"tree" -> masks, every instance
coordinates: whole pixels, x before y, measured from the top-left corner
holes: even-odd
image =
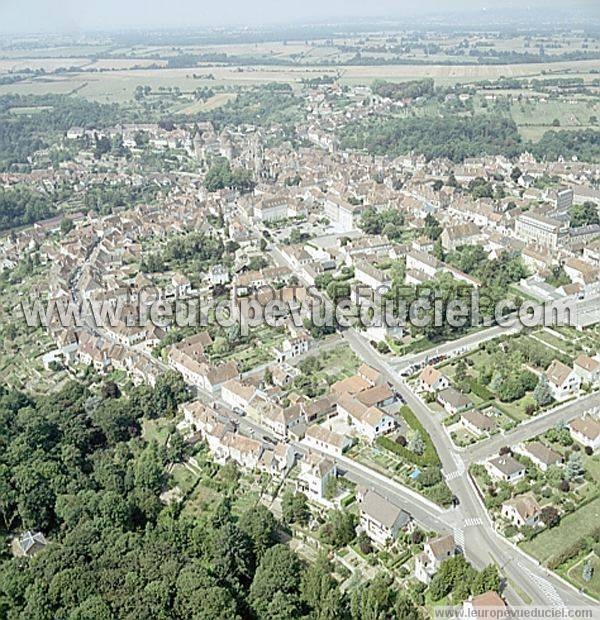
[[[582,573],[582,579],[587,582],[589,582],[593,579],[594,570],[593,566],[589,560],[586,560],[586,561],[583,566]]]
[[[327,522],[322,526],[321,533],[322,539],[336,548],[340,548],[350,543],[355,537],[356,518],[354,514],[340,510],[332,510],[329,513]]]
[[[510,176],[514,183],[517,183],[519,179],[522,175],[522,173],[521,169],[517,166],[514,166],[512,170]]]
[[[421,612],[409,596],[402,594],[398,594],[394,607],[395,617],[402,620],[421,620],[422,616]]]
[[[63,235],[67,235],[74,227],[73,220],[70,218],[66,217],[61,220],[60,228],[62,236]]]
[[[580,453],[576,452],[572,452],[567,462],[566,469],[567,480],[573,480],[580,477],[585,473],[585,469],[582,457]]]
[[[580,205],[574,205],[569,209],[570,223],[570,227],[577,227],[589,225],[596,225],[600,224],[600,213],[597,206],[593,202],[587,201]]]
[[[467,366],[463,357],[456,363],[455,374],[455,379],[458,389],[464,393],[469,391],[468,381]]]
[[[552,528],[556,526],[560,523],[560,515],[558,511],[555,507],[551,506],[546,506],[542,508],[540,517],[543,522],[548,528]]]
[[[286,545],[278,544],[266,550],[258,566],[250,587],[250,604],[259,618],[273,618],[273,612],[277,610],[277,617],[296,618],[300,613],[301,606],[299,594],[302,575],[302,566],[297,556]],[[281,610],[285,610],[286,616],[281,615]]]
[[[443,230],[439,222],[435,217],[430,214],[427,214],[424,223],[425,235],[434,242],[442,235]]]
[[[372,542],[368,535],[362,530],[359,535],[357,540],[359,547],[364,554],[369,555],[373,550]]]
[[[273,383],[273,377],[271,369],[267,367],[264,372],[263,377],[263,381],[265,385],[272,385]]]
[[[476,576],[473,581],[472,592],[475,595],[481,594],[488,591],[499,591],[501,583],[501,578],[498,569],[495,564],[489,564],[480,572]]]
[[[236,524],[229,521],[212,534],[210,542],[210,555],[212,571],[220,581],[236,587],[240,584],[248,585],[254,572],[254,556],[250,539]]]
[[[553,400],[552,392],[551,391],[548,380],[545,374],[541,374],[535,389],[534,388],[533,397],[538,405],[541,407],[543,407],[551,403]]]
[[[408,449],[418,455],[422,455],[424,451],[425,447],[424,440],[419,430],[413,432],[411,437],[408,443]]]
[[[164,476],[163,463],[158,452],[158,444],[153,440],[144,450],[138,458],[136,462],[135,473],[135,478],[136,486],[145,488],[155,493],[160,493],[164,485]]]
[[[350,603],[350,608],[351,618],[354,620],[376,619],[393,617],[394,597],[395,590],[392,586],[392,578],[382,573],[379,573],[365,585],[354,589],[351,596]]]
[[[464,594],[466,590],[470,589],[476,575],[476,571],[471,567],[462,555],[458,555],[444,561],[431,581],[429,588],[429,592],[433,601],[437,601],[451,592],[460,584],[462,589],[461,594]]]
[[[285,523],[292,523],[307,524],[310,516],[307,500],[305,495],[301,493],[294,493],[288,490],[284,494],[282,500],[282,516]]]
[[[182,435],[177,429],[171,435],[169,439],[168,450],[168,457],[170,462],[175,463],[180,463],[186,458],[186,445]]]
[[[310,569],[303,572],[300,589],[302,599],[312,611],[316,620],[336,620],[344,615],[344,601],[337,582],[332,575],[332,567],[325,554],[321,553],[310,567]]]
[[[252,542],[255,555],[259,561],[268,548],[274,544],[276,537],[277,523],[272,513],[261,503],[243,513],[239,520],[238,525],[241,531],[246,534]]]

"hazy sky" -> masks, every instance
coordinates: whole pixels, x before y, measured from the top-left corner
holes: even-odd
[[[15,32],[99,30],[117,28],[172,27],[186,26],[191,27],[237,25],[243,24],[256,25],[283,22],[315,21],[329,18],[386,17],[392,19],[415,13],[436,12],[445,10],[480,9],[487,7],[544,7],[550,4],[572,9],[576,6],[585,10],[596,17],[600,17],[600,0],[512,0],[375,0],[147,0],[0,0],[0,32]]]

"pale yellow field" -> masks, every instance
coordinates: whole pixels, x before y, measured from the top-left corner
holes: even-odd
[[[142,67],[148,67],[154,65],[165,67],[168,61],[155,59],[133,58],[116,58],[114,59],[100,59],[90,64],[89,69],[96,69],[100,71],[105,70],[124,70],[131,69],[137,66]]]
[[[204,102],[200,101],[192,103],[177,111],[183,114],[191,114],[213,110],[225,104],[236,97],[236,95],[232,93],[218,93]]]
[[[81,67],[91,62],[86,58],[36,58],[18,59],[0,59],[0,74],[12,71],[19,71],[28,68],[35,70],[43,69],[48,72],[63,68],[69,68],[74,66]]]
[[[374,79],[403,80],[430,77],[443,84],[466,82],[504,77],[534,76],[546,77],[572,75],[594,76],[590,71],[600,71],[600,60],[586,60],[551,63],[494,65],[416,65],[368,66],[340,66],[322,67],[318,66],[294,67],[261,66],[243,67],[207,65],[182,69],[129,69],[93,72],[84,71],[50,78],[36,78],[25,82],[0,86],[0,93],[64,93],[82,87],[77,94],[100,101],[125,101],[132,98],[136,85],[147,85],[154,89],[161,87],[176,87],[189,92],[200,86],[249,86],[269,82],[298,83],[302,80],[326,75],[339,76],[342,83],[355,85],[371,83]],[[214,76],[214,80],[193,78],[193,74]]]

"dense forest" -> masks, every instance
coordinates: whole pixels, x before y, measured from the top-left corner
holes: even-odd
[[[533,153],[538,160],[556,160],[560,157],[570,158],[574,157],[589,162],[600,161],[600,131],[589,129],[577,131],[547,131],[538,143],[523,142],[513,120],[504,117],[480,114],[472,117],[449,117],[443,118],[430,116],[411,118],[370,118],[360,122],[346,125],[341,132],[341,148],[357,148],[378,155],[396,156],[412,152],[424,155],[428,160],[444,157],[456,162],[462,162],[465,158],[489,155],[502,155],[512,158],[526,151]]]
[[[35,151],[48,145],[51,141],[52,134],[65,132],[72,126],[90,127],[100,128],[127,121],[127,110],[116,104],[101,104],[78,97],[71,97],[60,95],[25,96],[17,95],[0,95],[0,171],[7,170],[14,163],[24,164]],[[20,108],[37,108],[31,113],[14,113]]]
[[[442,157],[446,157],[456,162],[475,156],[502,154],[510,157],[519,154],[523,148],[516,124],[511,120],[501,117],[486,115],[481,115],[470,118],[456,117],[444,118],[434,117],[412,118],[371,118],[359,123],[353,123],[345,126],[341,133],[341,148],[352,148],[365,149],[374,154],[395,156],[412,152],[421,153],[429,160]]]
[[[557,131],[547,131],[542,137],[540,141],[531,145],[528,150],[539,160],[556,160],[560,157],[567,159],[575,157],[582,161],[592,162],[596,162],[600,161],[600,131],[589,129],[576,131],[567,130]]]
[[[37,221],[48,218],[56,214],[56,206],[51,195],[32,190],[26,187],[18,187],[10,189],[5,189],[0,187],[0,230],[4,230],[31,224]]]
[[[175,619],[210,620],[261,619],[366,620],[395,617],[405,620],[421,620],[425,585],[415,584],[405,591],[397,590],[390,575],[381,574],[370,581],[352,580],[343,592],[325,553],[308,564],[283,542],[292,523],[307,523],[309,515],[304,495],[288,491],[283,494],[281,522],[260,503],[234,511],[233,506],[239,494],[239,472],[231,463],[220,467],[208,459],[204,464],[203,484],[210,484],[220,498],[215,505],[188,516],[178,503],[167,505],[158,497],[168,486],[169,466],[186,460],[191,448],[174,429],[166,446],[144,440],[141,431],[144,420],[171,416],[188,395],[179,374],[170,371],[159,378],[154,388],[141,384],[123,395],[114,383],[70,383],[57,393],[36,397],[0,387],[0,534],[8,544],[9,534],[29,529],[43,531],[49,544],[34,557],[12,557],[7,544],[0,545],[0,618],[42,620]],[[499,574],[493,565],[478,573],[460,556],[447,562],[430,586],[434,601],[451,593],[458,599],[499,587]],[[355,539],[355,514],[333,510],[322,527],[321,538],[329,546],[337,549]],[[417,530],[412,537],[422,543],[422,533]]]

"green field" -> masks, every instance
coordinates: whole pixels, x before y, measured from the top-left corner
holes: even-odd
[[[533,540],[522,543],[521,548],[544,564],[583,538],[590,535],[600,525],[600,496],[588,504],[563,518],[557,527],[546,530],[537,536]]]
[[[546,131],[553,129],[557,130],[561,129],[578,130],[592,127],[599,128],[598,123],[590,123],[591,116],[600,117],[600,103],[595,100],[565,96],[558,100],[551,100],[527,103],[514,103],[511,107],[511,114],[524,139],[539,140]],[[553,126],[555,119],[561,124],[557,127]]]

